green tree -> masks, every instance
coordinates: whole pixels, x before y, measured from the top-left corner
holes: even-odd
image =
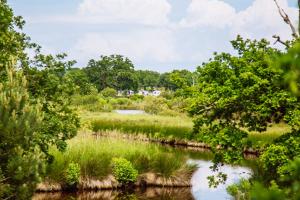
[[[56,145],[58,149],[63,151],[67,145],[66,140],[70,139],[75,136],[79,127],[79,119],[77,115],[70,107],[71,97],[75,92],[76,86],[72,79],[65,75],[75,62],[76,61],[65,61],[66,54],[60,54],[55,56],[38,54],[33,61],[31,67],[24,69],[24,73],[28,79],[28,86],[30,94],[34,101],[40,101],[42,105],[42,110],[44,114],[43,122],[40,131],[42,139],[40,141],[40,145],[44,153],[48,154],[49,145]],[[52,155],[48,155],[50,160],[52,159]]]
[[[76,87],[76,91],[75,92],[82,95],[88,95],[97,93],[97,89],[96,86],[91,83],[90,82],[88,77],[86,73],[81,69],[75,68],[70,68],[72,69],[68,70],[67,71],[64,78],[70,80],[74,83]]]
[[[24,27],[25,21],[19,16],[15,16],[12,9],[8,5],[6,0],[0,0],[0,58],[0,82],[3,80],[6,73],[6,65],[11,64],[11,60],[15,60],[18,63],[23,63],[23,64],[27,62],[27,55],[25,49],[36,46],[35,44],[31,43],[29,37],[23,33],[19,31]]]
[[[190,110],[191,114],[197,117],[194,128],[195,133],[199,139],[208,143],[213,147],[216,152],[216,163],[220,162],[239,162],[243,157],[243,148],[250,144],[245,144],[247,136],[245,129],[252,131],[264,131],[269,124],[277,123],[285,119],[297,106],[297,100],[286,87],[281,85],[283,78],[283,72],[270,65],[271,61],[281,54],[278,50],[271,48],[266,40],[256,41],[244,40],[240,37],[231,43],[238,53],[236,57],[226,53],[215,54],[215,57],[198,69],[199,76],[197,88],[198,88],[198,93]],[[219,149],[215,149],[218,145]]]
[[[99,91],[103,90],[103,89],[108,87],[113,88],[117,90],[137,90],[138,84],[137,78],[134,73],[134,67],[132,63],[129,59],[124,57],[120,55],[113,55],[109,56],[101,56],[99,60],[93,60],[95,59],[90,60],[87,66],[84,70],[88,76],[91,82],[96,85]]]
[[[43,115],[40,104],[32,103],[26,88],[26,80],[21,73],[16,73],[11,68],[8,72],[8,80],[0,85],[0,157],[0,174],[2,174],[2,180],[0,180],[0,197],[4,199],[29,199],[34,192],[36,184],[41,180],[41,176],[44,171],[44,156],[41,151],[39,146],[40,136],[39,130],[40,130],[43,118]]]
[[[151,88],[149,89],[153,90],[156,86],[157,87],[159,86],[159,82],[160,74],[158,72],[147,70],[139,70],[135,72],[138,80],[139,87],[145,89]]]

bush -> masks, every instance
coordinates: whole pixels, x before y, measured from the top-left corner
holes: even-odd
[[[126,184],[133,183],[137,180],[138,172],[133,166],[131,162],[123,158],[113,158],[112,162],[113,174],[118,181],[119,182],[122,184]]]
[[[107,87],[108,88],[103,89],[101,92],[101,94],[105,97],[116,97],[117,95],[117,91],[115,89]]]
[[[65,181],[67,185],[68,186],[72,187],[77,185],[78,182],[79,184],[80,174],[80,168],[79,164],[71,162],[68,166],[68,167],[65,172]]]
[[[145,102],[144,108],[145,112],[149,113],[150,114],[158,114],[164,110],[166,110],[168,109],[167,100],[163,98],[159,97],[146,96],[145,99],[144,104]]]

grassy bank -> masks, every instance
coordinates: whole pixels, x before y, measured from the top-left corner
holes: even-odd
[[[93,114],[93,116],[85,116],[84,119],[91,119],[91,129],[95,132],[107,130],[118,130],[127,133],[135,134],[136,133],[142,133],[150,137],[164,138],[169,139],[184,139],[188,140],[192,139],[192,127],[193,123],[189,118],[185,117],[174,117],[151,115],[121,115],[113,113],[102,113],[98,115]]]
[[[69,163],[77,163],[80,167],[80,173],[82,178],[92,178],[101,180],[111,174],[112,174],[112,158],[124,158],[130,161],[139,174],[150,172],[158,174],[165,177],[169,177],[178,174],[187,173],[187,174],[191,172],[191,168],[186,164],[187,158],[184,154],[178,152],[175,154],[169,150],[157,145],[146,143],[142,143],[114,138],[105,138],[97,139],[89,133],[83,133],[70,141],[66,152],[62,153],[53,148],[50,152],[54,155],[55,159],[53,163],[48,166],[47,173],[47,179],[48,179],[58,182],[64,182],[64,174]]]
[[[92,131],[96,132],[108,130],[118,130],[124,132],[122,133],[135,134],[142,133],[152,138],[167,139],[190,140],[194,140],[194,137],[192,133],[193,125],[192,119],[184,115],[172,117],[172,116],[144,115],[122,115],[115,113],[84,112],[80,113],[83,123],[89,126]],[[290,129],[286,124],[282,123],[280,124],[276,124],[270,127],[268,127],[267,131],[261,133],[257,132],[249,132],[249,139],[252,143],[255,148],[261,148],[266,145],[271,143],[275,139],[281,135],[288,132]]]

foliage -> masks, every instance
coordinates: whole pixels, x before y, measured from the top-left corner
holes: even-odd
[[[34,44],[30,44],[29,37],[17,30],[22,30],[25,23],[21,16],[15,16],[12,9],[8,5],[6,0],[0,0],[0,17],[1,15],[0,22],[0,82],[2,81],[6,72],[6,66],[11,64],[12,60],[14,60],[14,62],[18,62],[23,63],[27,56],[25,52],[26,48],[34,46]]]
[[[67,185],[67,186],[72,187],[76,186],[79,182],[80,176],[80,167],[78,163],[76,163],[70,162],[65,172],[65,181]]]
[[[75,88],[75,93],[82,95],[88,95],[95,94],[98,92],[96,86],[91,83],[90,83],[89,79],[87,75],[84,71],[80,69],[73,68],[68,70],[67,71],[65,75],[65,79],[70,80],[75,85],[76,89]]]
[[[251,184],[248,180],[242,179],[238,184],[234,184],[229,186],[226,188],[227,192],[237,200],[248,200],[249,198],[249,192],[251,188]]]
[[[105,99],[99,95],[87,95],[83,96],[79,95],[74,95],[76,96],[73,96],[71,105],[75,107],[80,110],[82,110],[94,112],[111,112],[113,108],[111,104]]]
[[[112,165],[113,173],[117,180],[122,184],[134,183],[137,180],[138,172],[133,166],[132,163],[124,158],[113,158],[112,161]]]
[[[120,55],[112,55],[110,56],[101,56],[99,60],[93,60],[95,59],[90,60],[87,66],[84,70],[88,77],[91,83],[97,86],[98,90],[100,91],[108,87],[113,88],[117,90],[138,90],[138,83],[137,78],[134,72],[134,67],[132,63],[129,59],[124,57]]]
[[[297,99],[283,86],[279,84],[283,77],[282,71],[275,68],[270,64],[270,60],[275,59],[280,53],[278,50],[271,48],[266,40],[257,41],[243,40],[240,36],[234,41],[232,41],[232,46],[237,50],[238,54],[236,57],[225,53],[215,54],[215,57],[198,69],[199,77],[197,87],[199,91],[190,110],[191,114],[197,117],[195,121],[194,132],[200,136],[205,138],[205,141],[215,147],[220,146],[221,153],[216,157],[222,162],[237,161],[244,157],[240,152],[242,153],[248,133],[240,128],[250,131],[265,131],[269,123],[277,123],[285,119],[295,107]]]
[[[111,88],[106,88],[102,90],[101,93],[104,97],[116,97],[117,95],[117,91],[115,89]]]
[[[36,184],[41,180],[41,176],[44,171],[44,156],[41,152],[39,146],[39,142],[41,138],[41,134],[39,132],[43,118],[43,115],[40,104],[33,104],[26,89],[26,80],[21,73],[17,73],[10,69],[7,73],[8,75],[8,80],[2,84],[0,84],[0,152],[0,170],[2,178],[0,176],[0,189],[5,191],[0,191],[2,198],[17,199],[26,199],[30,198],[34,191]]]
[[[55,56],[47,55],[37,54],[32,62],[32,67],[24,69],[24,72],[29,81],[28,83],[29,91],[35,101],[40,100],[42,104],[42,109],[44,116],[40,131],[42,137],[40,141],[41,150],[47,154],[50,145],[55,145],[62,151],[67,147],[66,140],[67,140],[75,136],[79,127],[79,119],[75,112],[70,107],[71,97],[74,93],[75,86],[71,79],[65,76],[67,70],[71,68],[76,61],[65,61],[66,54],[59,54]],[[51,155],[48,155],[49,159],[52,159]]]
[[[159,86],[159,84],[160,74],[158,72],[146,70],[138,70],[135,72],[138,80],[139,86],[139,88],[148,89],[152,90],[157,87]]]

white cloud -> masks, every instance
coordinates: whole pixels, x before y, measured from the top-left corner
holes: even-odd
[[[78,5],[77,12],[73,14],[54,15],[48,16],[44,16],[29,18],[31,23],[43,23],[47,22],[62,23],[73,23],[96,24],[118,24],[122,23],[129,24],[136,24],[160,26],[169,23],[168,15],[170,14],[171,10],[171,4],[166,0],[82,0],[82,2]]]
[[[178,60],[179,58],[175,50],[174,39],[171,31],[163,29],[159,29],[157,30],[146,30],[132,31],[120,33],[109,32],[103,33],[88,33],[83,37],[78,40],[75,46],[72,50],[73,52],[70,56],[77,58],[84,59],[85,61],[92,58],[97,58],[101,55],[121,54],[128,57],[134,61],[135,63],[139,63],[147,61],[153,61],[161,63]]]
[[[187,16],[179,22],[181,26],[204,28],[210,27],[222,29],[227,28],[230,30],[232,37],[235,37],[238,33],[245,37],[253,39],[257,39],[264,38],[271,39],[273,34],[279,35],[286,39],[290,39],[291,32],[288,26],[283,21],[279,14],[276,6],[273,0],[254,0],[251,6],[246,9],[239,12],[236,12],[234,8],[230,5],[221,0],[193,0],[189,6]],[[280,5],[289,15],[292,21],[296,24],[297,14],[297,9],[288,6],[287,0],[278,0]]]
[[[180,25],[189,27],[192,26],[210,26],[218,28],[223,28],[226,26],[230,25],[236,14],[235,10],[233,7],[226,3],[222,1],[218,0],[192,0],[191,4],[189,6],[187,11],[187,15],[180,23]]]
[[[90,20],[102,23],[137,23],[151,25],[155,25],[166,24],[168,21],[168,15],[171,10],[171,6],[167,0],[104,0],[83,0],[78,9],[80,18],[86,17]]]
[[[255,0],[252,5],[245,10],[238,12],[236,16],[231,29],[232,35],[240,34],[246,37],[254,39],[255,38],[266,38],[271,40],[272,36],[276,34],[276,35],[280,35],[283,39],[291,39],[291,31],[288,25],[284,23],[283,19],[281,17],[278,12],[277,8],[273,0]],[[286,12],[294,23],[296,26],[297,13],[297,9],[289,7],[287,0],[278,0],[280,5]]]

